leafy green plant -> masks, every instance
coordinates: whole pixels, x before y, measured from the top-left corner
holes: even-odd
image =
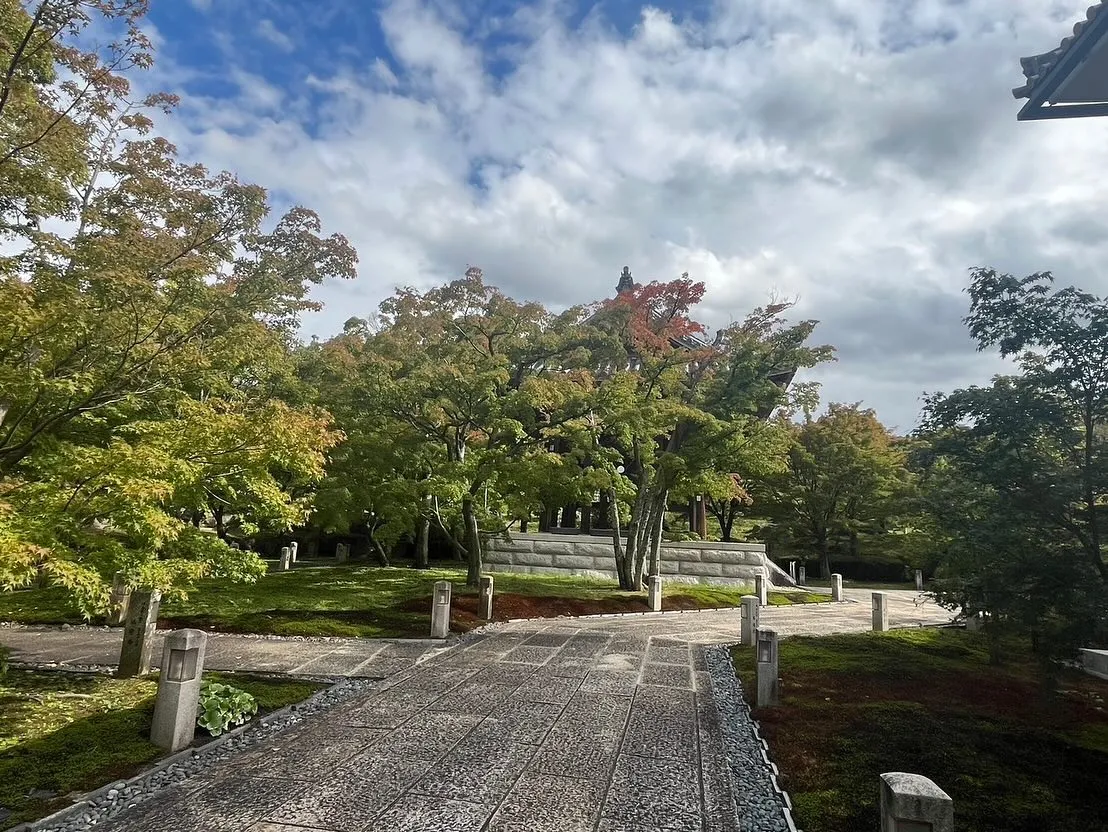
[[[257,713],[258,707],[256,699],[245,691],[227,684],[206,681],[201,688],[199,713],[197,721],[198,725],[206,730],[213,736],[219,736],[231,727],[242,725]]]

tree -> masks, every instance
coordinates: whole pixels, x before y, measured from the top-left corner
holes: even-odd
[[[169,103],[164,95],[134,103],[120,70],[148,65],[147,41],[137,27],[146,3],[135,0],[46,0],[27,15],[17,3],[0,5],[3,57],[10,70],[0,92],[0,204],[12,245],[0,268],[0,585],[18,586],[37,576],[69,588],[88,614],[104,607],[107,575],[122,568],[134,584],[178,592],[202,574],[250,580],[264,568],[256,556],[225,543],[228,514],[248,533],[259,528],[280,529],[303,517],[306,506],[289,489],[321,477],[325,451],[338,439],[326,414],[313,407],[290,408],[273,397],[292,369],[290,347],[300,311],[316,307],[306,296],[310,286],[330,277],[353,277],[355,254],[341,235],[321,236],[319,219],[307,209],[294,208],[267,230],[262,226],[268,210],[262,189],[178,160],[172,144],[150,136],[152,124],[144,109]],[[112,61],[79,49],[81,30],[97,14],[123,30],[123,40],[107,49]],[[194,521],[211,512],[218,532],[208,535]]]
[[[1012,620],[1032,618],[1016,611],[1016,607],[1041,612],[1049,608],[1063,621],[1085,623],[1076,629],[1089,635],[1107,606],[1108,567],[1103,551],[1105,499],[1108,493],[1108,305],[1105,300],[1072,287],[1051,291],[1053,277],[1047,272],[1019,278],[978,267],[971,272],[971,311],[965,320],[981,351],[996,346],[1003,357],[1015,357],[1019,375],[996,377],[990,387],[975,387],[928,397],[921,434],[929,440],[935,456],[960,479],[988,498],[992,513],[1020,521],[1010,525],[1023,543],[1016,546],[1010,533],[990,537],[986,548],[979,540],[978,549],[988,548],[993,565],[948,564],[963,586],[970,609],[992,609]],[[1027,585],[1022,600],[1000,604],[996,595],[972,597],[968,587],[999,575],[996,565],[1005,552],[1013,555],[1005,569],[1025,576]],[[947,525],[951,538],[964,547],[971,538],[963,527]],[[1056,576],[1064,576],[1068,590],[1061,593]],[[1074,637],[1064,639],[1072,647]]]
[[[833,546],[837,538],[846,539],[856,555],[858,535],[885,529],[887,519],[895,510],[908,478],[905,454],[894,436],[881,424],[873,410],[832,403],[825,414],[814,420],[809,414],[801,425],[790,425],[792,441],[787,453],[787,464],[784,471],[765,480],[760,490],[764,498],[763,505],[776,524],[777,532],[795,545],[809,549],[820,559],[823,575],[830,576]]]

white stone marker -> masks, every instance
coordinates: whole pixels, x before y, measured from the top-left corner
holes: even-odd
[[[759,598],[755,595],[743,595],[740,602],[741,610],[741,620],[740,645],[745,646],[753,646],[755,642],[755,636],[759,622]]]
[[[160,590],[134,591],[131,596],[125,627],[119,665],[116,674],[119,678],[129,678],[148,674],[151,669],[153,644],[160,605],[161,595]]]
[[[113,583],[110,598],[110,610],[108,618],[109,624],[116,626],[122,625],[126,621],[131,593],[131,589],[127,584],[123,572],[116,572],[113,577]]]
[[[188,746],[194,740],[207,637],[205,631],[194,629],[181,629],[166,634],[151,732],[151,742],[174,753]]]
[[[872,627],[873,631],[882,632],[889,630],[888,609],[888,595],[884,592],[872,592]]]
[[[778,637],[776,631],[758,629],[756,637],[756,707],[760,708],[777,705],[779,701],[778,666]]]
[[[660,575],[651,575],[648,579],[648,597],[650,609],[655,612],[660,612],[662,609],[662,580]]]
[[[451,596],[451,584],[445,580],[434,583],[433,601],[431,615],[431,638],[445,639],[449,632]]]
[[[755,577],[755,595],[758,597],[760,606],[766,606],[768,602],[767,580],[765,574],[757,574]]]
[[[297,563],[298,545],[298,541],[292,541],[290,545],[291,559],[291,563]]]
[[[843,601],[843,596],[842,575],[838,573],[833,573],[831,576],[831,589],[832,601],[839,602]]]
[[[795,560],[790,560],[788,564],[788,571],[791,578],[796,582],[797,576],[797,564]]]
[[[797,581],[799,585],[804,586],[806,583],[806,566],[801,564],[798,568],[798,577]]]
[[[494,578],[490,575],[484,575],[480,577],[479,616],[484,620],[492,620],[493,612]]]
[[[280,557],[279,567],[280,571],[288,571],[291,566],[291,551],[290,547],[282,547]]]
[[[920,569],[916,569],[914,573],[915,587],[917,592],[923,591],[924,586],[923,571]]]
[[[953,803],[951,798],[931,780],[920,775],[901,772],[889,772],[880,775],[880,832],[953,832]]]

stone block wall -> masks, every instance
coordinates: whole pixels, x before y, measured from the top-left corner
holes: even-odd
[[[601,536],[539,533],[513,535],[510,542],[500,538],[488,539],[484,557],[486,569],[491,572],[542,573],[586,576],[596,578],[617,579],[611,538]],[[787,574],[768,559],[763,544],[689,541],[662,544],[660,572],[669,581],[726,585],[753,584],[756,574],[766,575],[772,585],[794,585]]]

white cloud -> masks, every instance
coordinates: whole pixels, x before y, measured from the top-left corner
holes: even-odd
[[[224,166],[319,210],[329,228],[347,233],[361,250],[360,279],[317,292],[329,308],[306,322],[307,333],[330,334],[351,314],[366,314],[397,284],[425,285],[458,275],[472,262],[510,293],[562,306],[608,296],[624,263],[642,280],[669,279],[685,271],[709,284],[703,314],[709,327],[724,324],[775,294],[799,298],[797,314],[822,319],[817,338],[841,346],[840,362],[820,370],[825,400],[864,401],[904,430],[916,421],[919,393],[985,381],[1000,365],[975,351],[961,323],[968,267],[985,264],[1021,274],[1052,268],[1062,280],[1107,293],[1108,235],[1098,221],[1108,206],[1094,175],[1108,160],[1102,122],[1087,120],[1020,124],[1009,90],[1020,83],[1018,57],[1051,48],[1085,10],[1079,2],[1044,7],[1036,0],[831,0],[818,4],[719,1],[707,18],[693,25],[648,7],[629,36],[620,36],[594,14],[570,30],[557,0],[482,25],[520,38],[501,50],[515,69],[493,78],[486,62],[497,55],[460,29],[464,5],[396,0],[380,14],[393,66],[369,56],[306,83],[323,101],[320,124],[299,123],[307,109],[279,105],[283,94],[242,70],[239,100],[196,100],[167,129],[184,150],[212,166]]]
[[[273,21],[267,18],[262,18],[258,24],[256,31],[259,36],[283,51],[287,52],[291,52],[295,50],[295,43],[291,37],[277,28]]]

